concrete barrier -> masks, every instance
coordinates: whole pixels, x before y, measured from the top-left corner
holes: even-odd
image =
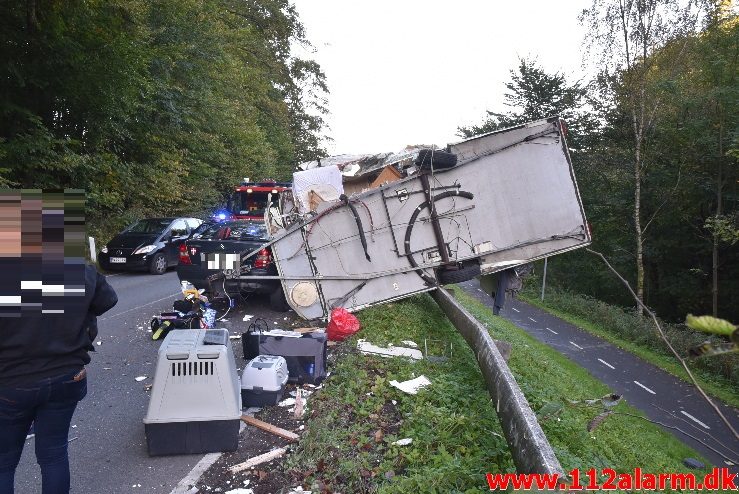
[[[516,466],[519,473],[556,473],[563,476],[564,472],[534,414],[506,363],[485,326],[475,319],[449,292],[442,288],[437,288],[431,294],[448,318],[462,335],[475,354],[481,370]]]

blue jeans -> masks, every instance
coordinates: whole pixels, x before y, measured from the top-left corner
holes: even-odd
[[[34,424],[36,457],[41,469],[43,494],[69,494],[70,480],[68,453],[68,433],[72,417],[77,404],[87,394],[87,380],[84,372],[76,371],[60,376],[41,380],[33,384],[14,387],[0,387],[0,494],[13,494],[15,470],[20,460],[27,434],[32,423]]]

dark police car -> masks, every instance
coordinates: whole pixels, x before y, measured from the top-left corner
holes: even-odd
[[[249,279],[248,276],[277,276],[278,273],[269,247],[263,247],[269,240],[266,225],[262,222],[246,220],[232,220],[214,224],[180,245],[177,272],[180,281],[189,281],[197,288],[201,288],[215,298],[224,293],[236,296],[242,293],[261,293],[269,295],[272,309],[282,311],[288,309],[280,281],[276,279]],[[242,262],[241,256],[259,248],[256,255]],[[225,271],[233,275],[224,277],[219,275]]]
[[[147,270],[153,274],[164,274],[168,267],[177,265],[179,258],[179,247],[203,221],[195,218],[170,218],[154,218],[142,219],[117,235],[102,248],[98,258],[101,267],[107,271],[124,270]]]

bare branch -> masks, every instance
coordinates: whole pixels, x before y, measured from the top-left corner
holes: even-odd
[[[716,413],[736,439],[739,439],[739,435],[735,429],[718,407],[705,392],[696,379],[684,360],[674,348],[664,332],[654,312],[645,305],[639,298],[633,290],[627,280],[622,277],[609,262],[603,254],[586,248],[586,251],[601,258],[607,266],[621,281],[631,294],[636,301],[639,307],[647,313],[651,317],[660,337],[665,343],[671,352],[680,363],[688,375],[692,383],[709,405],[713,408]]]
[[[678,171],[678,175],[676,183],[672,191],[665,199],[655,211],[647,222],[642,229],[642,235],[644,235],[652,221],[655,219],[661,208],[667,204],[672,198],[676,192],[680,182],[681,176],[681,166]]]

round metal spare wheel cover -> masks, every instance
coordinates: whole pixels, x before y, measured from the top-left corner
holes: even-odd
[[[291,289],[290,296],[293,302],[300,307],[308,307],[314,304],[318,298],[318,291],[313,283],[303,281],[298,283]]]

